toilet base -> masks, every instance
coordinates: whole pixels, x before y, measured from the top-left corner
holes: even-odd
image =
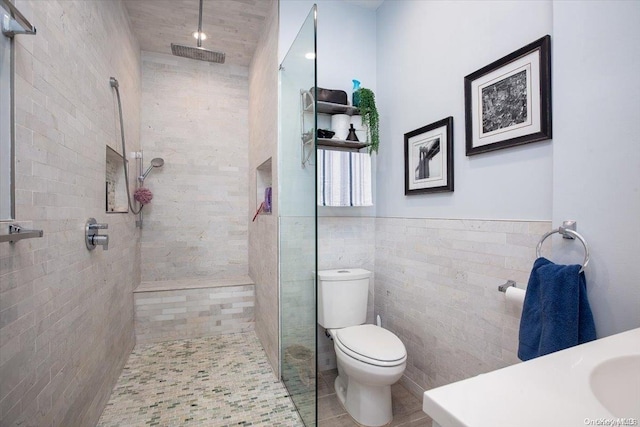
[[[346,379],[339,375],[334,382],[334,387],[338,398],[352,418],[358,423],[364,426],[373,427],[383,426],[391,422],[393,418],[392,409],[392,405],[391,390],[390,386],[377,386],[373,387],[359,384],[357,381]]]

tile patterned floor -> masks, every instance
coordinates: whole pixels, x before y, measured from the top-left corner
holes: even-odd
[[[281,426],[302,427],[301,422],[294,407],[283,386],[274,376],[264,352],[254,332],[250,332],[205,338],[141,345],[134,349],[113,391],[110,399],[98,423],[99,427],[177,426]]]
[[[348,414],[336,396],[333,384],[337,375],[337,370],[321,371],[318,376],[318,427],[355,427],[359,426]],[[422,402],[408,391],[405,387],[398,383],[392,386],[392,402],[394,417],[391,423],[387,424],[390,427],[432,427],[432,420],[422,410]]]

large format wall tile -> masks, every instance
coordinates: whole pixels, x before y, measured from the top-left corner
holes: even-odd
[[[256,333],[266,352],[270,363],[275,373],[279,378],[279,301],[278,278],[278,206],[279,208],[277,147],[278,141],[278,63],[277,57],[278,41],[278,1],[266,0],[271,3],[263,31],[255,51],[249,70],[249,169],[248,173],[249,189],[247,197],[249,210],[246,220],[248,224],[248,246],[249,274],[256,284]],[[258,215],[254,223],[250,221],[262,198],[257,191],[256,168],[271,159],[272,197],[272,215]]]
[[[134,293],[135,309],[135,326],[137,343],[158,342],[215,336],[225,334],[250,331],[254,329],[254,318],[255,292],[254,285],[224,286],[205,288],[138,292]]]
[[[349,268],[361,268],[366,269],[374,273],[375,255],[375,217],[319,217],[317,226],[318,236],[318,270]],[[336,359],[333,341],[326,336],[324,328],[318,326],[317,336],[318,370],[323,371],[336,368]],[[367,323],[374,323],[374,274],[371,276],[367,312]]]
[[[0,243],[0,425],[75,426],[95,425],[134,343],[132,291],[140,281],[139,235],[133,214],[105,214],[105,145],[121,153],[120,131],[115,93],[109,84],[110,76],[118,78],[123,104],[127,151],[139,151],[140,66],[139,47],[130,29],[124,6],[118,1],[18,0],[14,3],[38,30],[35,36],[15,36],[16,223],[44,230],[44,238],[19,241],[14,244]],[[100,232],[110,236],[109,250],[88,251],[84,242],[84,223],[91,216],[110,227]]]
[[[162,157],[165,161],[163,168],[155,168],[147,178],[144,184],[154,192],[153,202],[144,208],[144,226],[141,239],[142,281],[161,280],[198,276],[232,276],[248,273],[247,234],[248,129],[248,71],[246,67],[216,64],[154,53],[142,52],[142,112],[141,141],[146,165],[153,157]]]
[[[408,359],[404,382],[414,393],[517,363],[517,353],[519,314],[506,305],[504,294],[497,291],[497,287],[510,279],[516,281],[519,287],[525,287],[535,256],[535,247],[542,234],[550,230],[550,222],[453,220],[390,218],[376,218],[376,253],[375,310],[383,319],[383,325],[398,335],[407,347]]]

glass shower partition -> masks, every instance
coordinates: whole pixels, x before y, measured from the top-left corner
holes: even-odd
[[[279,280],[280,302],[280,347],[281,377],[306,427],[316,426],[316,264],[317,260],[316,211],[316,120],[315,107],[316,67],[316,6],[314,5],[280,67],[278,167],[279,209]]]

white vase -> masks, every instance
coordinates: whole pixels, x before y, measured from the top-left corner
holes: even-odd
[[[352,123],[356,131],[356,137],[357,135],[359,141],[362,142],[366,142],[367,140],[367,128],[362,123],[362,116],[358,115],[351,116],[350,123],[351,125]]]

